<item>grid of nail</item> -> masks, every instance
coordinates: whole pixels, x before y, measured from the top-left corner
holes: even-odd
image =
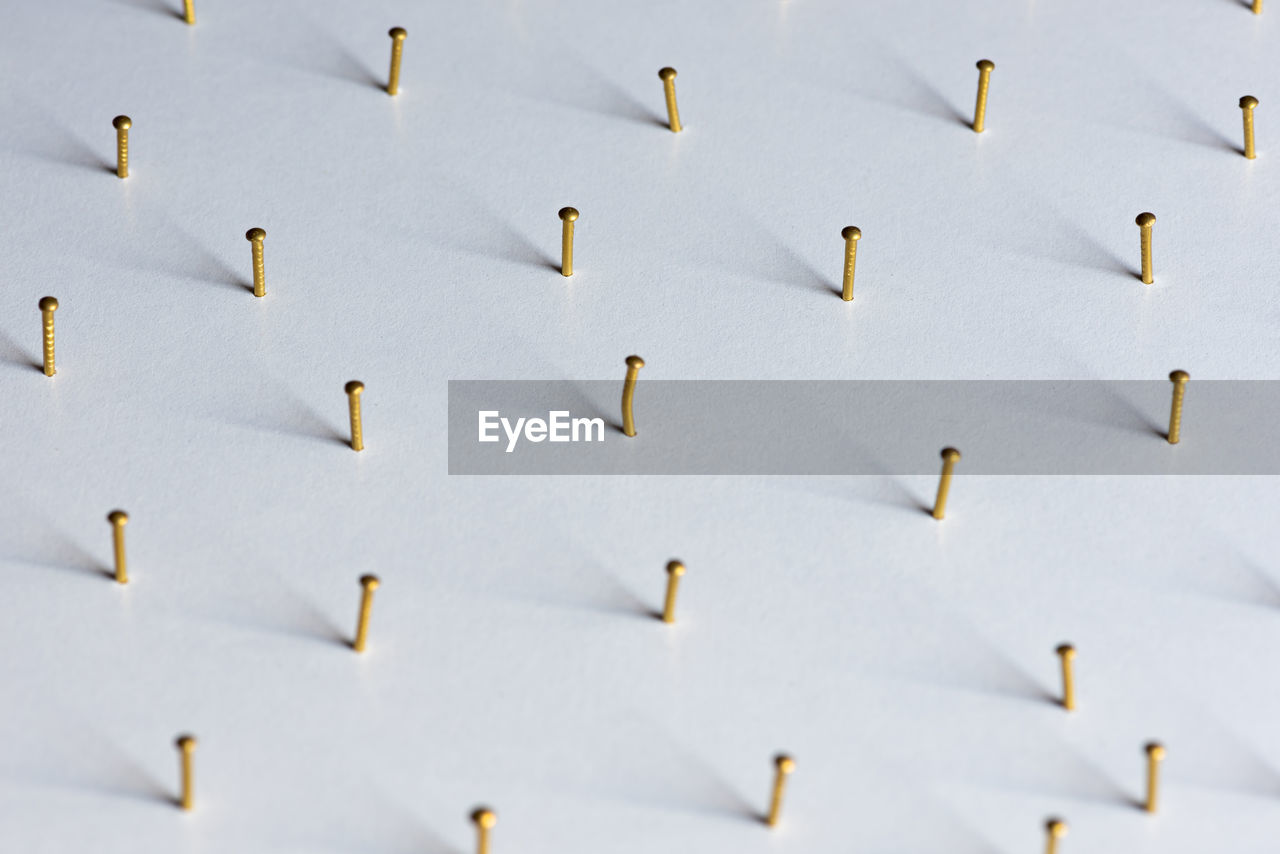
[[[795,761],[785,754],[775,757],[775,775],[765,822],[771,827],[779,824],[786,782],[795,769]],[[639,370],[645,363],[639,356],[628,356],[622,399],[623,432],[629,437],[636,437],[633,403]],[[360,580],[362,591],[357,629],[351,646],[359,653],[366,649],[373,594],[380,584],[377,576],[365,575]],[[47,377],[55,375],[54,316],[59,301],[50,296],[40,300],[43,334],[43,372]],[[193,809],[193,757],[196,739],[182,735],[177,742],[181,758],[181,792],[178,802],[184,811]],[[1168,375],[1174,389],[1166,441],[1173,446],[1180,442],[1187,372],[1179,370]],[[130,517],[121,510],[107,515],[111,525],[116,581],[124,585],[128,580],[125,551],[125,526]],[[1146,746],[1147,768],[1146,811],[1156,813],[1159,790],[1159,771],[1167,753],[1161,744],[1153,742]],[[961,453],[950,447],[942,450],[943,465],[932,514],[938,521],[944,518],[954,472]],[[1140,229],[1141,279],[1147,285],[1154,283],[1152,252],[1153,213],[1142,213],[1135,220]],[[844,228],[845,258],[841,294],[844,301],[852,301],[857,245],[862,231],[852,226]],[[562,223],[562,253],[560,271],[565,278],[573,275],[574,225],[580,214],[568,206],[558,212]],[[1062,675],[1062,706],[1068,710],[1075,709],[1074,647],[1065,644],[1058,648]],[[352,381],[344,387],[348,397],[352,450],[363,450],[360,399],[364,383]],[[257,298],[266,295],[263,255],[264,229],[254,228],[245,234],[252,246],[253,290]],[[989,85],[994,63],[982,59],[972,129],[979,134],[985,130]],[[674,623],[679,579],[685,574],[685,564],[674,560],[667,564],[668,579],[662,618],[665,623]],[[117,116],[113,122],[117,136],[117,177],[129,177],[129,116]],[[392,54],[386,90],[391,96],[398,93],[405,31],[398,27],[391,30]],[[477,833],[476,854],[489,854],[490,833],[496,822],[496,814],[484,807],[471,814]],[[1243,115],[1245,158],[1255,160],[1254,112],[1259,100],[1247,95],[1239,100]],[[675,69],[665,68],[658,73],[663,83],[670,131],[681,132],[674,87]],[[1067,831],[1066,823],[1055,818],[1046,824],[1048,853],[1054,854]],[[183,18],[188,25],[195,23],[193,0],[183,0]],[[1252,12],[1261,14],[1261,0],[1253,0]]]

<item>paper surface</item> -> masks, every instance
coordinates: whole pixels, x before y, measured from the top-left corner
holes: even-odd
[[[1193,447],[1197,379],[1279,379],[1280,7],[1256,17],[1234,0],[852,3],[841,0],[485,0],[463,3],[197,0],[195,28],[158,0],[6,4],[0,13],[5,271],[0,318],[6,500],[0,503],[0,686],[0,849],[27,852],[470,852],[477,804],[497,809],[494,854],[877,851],[1040,852],[1050,815],[1070,822],[1062,852],[1272,852],[1280,813],[1280,573],[1275,477],[966,477],[960,462],[944,522],[928,517],[937,477],[449,477],[446,382],[472,379],[622,380],[626,355],[645,357],[641,379],[1163,380],[1173,368],[1191,372],[1182,447]],[[1161,813],[1141,813],[1147,740],[1167,744]],[[778,751],[797,758],[779,828],[761,825]],[[197,735],[194,813],[177,810],[178,734]],[[379,574],[367,654],[350,651],[362,573]],[[39,298],[57,296],[57,375],[41,376]],[[110,510],[128,510],[129,585],[111,582]],[[1076,644],[1079,711],[1058,708],[1058,643]],[[854,302],[838,299],[845,225],[862,228]],[[1155,212],[1155,285],[1138,283],[1138,212]],[[344,382],[362,379],[365,451],[348,449]],[[656,621],[670,558],[687,563],[674,627]],[[995,61],[985,134],[969,131],[980,58]],[[560,207],[577,207],[574,277],[559,276]],[[383,94],[392,26],[407,28],[400,96]],[[267,296],[251,296],[249,227],[264,227]],[[675,66],[683,133],[667,132],[659,67]],[[1258,160],[1242,158],[1240,95],[1257,95]],[[132,117],[130,178],[113,177],[116,114]]]

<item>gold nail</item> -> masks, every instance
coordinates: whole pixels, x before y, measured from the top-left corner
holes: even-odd
[[[380,580],[376,575],[362,575],[359,581],[362,588],[362,594],[356,635],[351,647],[358,653],[365,652],[368,629],[372,606],[374,592],[380,585]]]
[[[933,518],[940,520],[944,518],[949,489],[955,464],[961,457],[959,450],[949,447],[943,449],[941,453],[943,464],[934,507],[932,513]]]
[[[1145,745],[1145,750],[1148,760],[1147,790],[1144,808],[1148,813],[1155,813],[1157,809],[1159,789],[1159,773],[1160,765],[1166,756],[1166,750],[1161,744],[1154,742]]]
[[[664,607],[662,618],[664,622],[670,624],[675,622],[675,608],[680,578],[687,572],[684,564],[676,559],[667,563],[666,570],[668,577]]]
[[[562,262],[561,271],[563,276],[568,277],[573,276],[573,249],[575,221],[579,218],[579,213],[575,208],[566,207],[559,210],[558,215],[562,222]]]
[[[1243,115],[1244,141],[1244,155],[1248,160],[1256,159],[1254,128],[1254,109],[1258,106],[1259,102],[1255,96],[1243,96],[1239,102]]]
[[[856,259],[857,243],[861,237],[861,232],[859,228],[850,225],[842,230],[841,235],[846,242],[842,294],[843,301],[853,301],[854,280]]]
[[[991,72],[995,66],[992,61],[985,59],[976,63],[980,73],[976,103],[972,129],[978,133],[983,133],[985,126],[985,117]]]
[[[775,764],[776,768],[769,811],[766,817],[766,824],[771,827],[775,827],[779,821],[787,777],[794,772],[796,763],[792,758],[782,753],[775,757]]]
[[[364,389],[363,383],[357,380],[346,382],[344,388],[349,400],[349,413],[351,436],[350,447],[357,452],[363,450],[361,403],[361,395]]]
[[[403,44],[408,33],[403,28],[395,27],[389,31],[389,36],[393,39],[390,66],[390,70],[386,90],[388,94],[393,96],[398,94]]]
[[[193,25],[196,23],[195,19],[194,0],[184,0],[184,19],[186,24]]]
[[[1253,0],[1252,10],[1254,14],[1261,14],[1262,8],[1262,0]]]
[[[42,314],[43,328],[43,371],[46,376],[52,376],[56,373],[55,356],[55,330],[54,313],[59,306],[58,299],[47,295],[39,301],[39,308]]]
[[[122,179],[128,177],[129,173],[128,165],[129,157],[129,130],[131,126],[131,119],[127,116],[121,115],[113,118],[113,125],[116,130],[117,140],[117,153],[118,157],[116,175]]]
[[[680,132],[682,128],[678,112],[674,83],[677,73],[675,69],[668,67],[659,70],[659,77],[663,81],[666,104],[669,118],[669,127],[674,132]]]
[[[125,537],[124,528],[129,520],[128,514],[120,510],[115,510],[110,513],[107,518],[113,529],[113,546],[115,566],[115,580],[122,585],[128,582],[125,547]]]
[[[633,402],[634,392],[639,370],[646,364],[640,356],[632,355],[626,358],[627,369],[622,396],[622,407],[623,433],[630,438],[636,436],[633,412]]]
[[[1143,212],[1136,219],[1136,223],[1140,228],[1141,260],[1141,281],[1145,284],[1152,284],[1154,280],[1152,258],[1152,229],[1156,219],[1155,215],[1149,212]]]
[[[1065,821],[1058,819],[1051,819],[1046,823],[1047,837],[1047,841],[1046,854],[1057,854],[1059,842],[1067,833],[1068,827]]]
[[[1170,381],[1174,384],[1172,398],[1170,419],[1167,439],[1169,444],[1178,444],[1180,440],[1180,432],[1184,394],[1186,384],[1189,380],[1189,375],[1186,371],[1176,370],[1169,375]]]
[[[245,238],[251,242],[253,273],[253,293],[255,297],[264,297],[266,291],[263,249],[266,232],[261,228],[252,228],[246,232]]]
[[[192,810],[194,805],[193,770],[193,755],[196,744],[195,737],[188,735],[182,735],[175,741],[180,753],[181,777],[181,792],[179,802],[181,809],[188,811]]]
[[[1065,710],[1071,711],[1076,708],[1074,674],[1073,663],[1077,652],[1071,644],[1061,644],[1056,651],[1061,660],[1062,682],[1062,705]]]
[[[477,854],[490,854],[490,833],[496,824],[497,818],[496,814],[492,809],[485,807],[477,808],[472,814],[471,818],[477,829],[477,839],[476,850]]]

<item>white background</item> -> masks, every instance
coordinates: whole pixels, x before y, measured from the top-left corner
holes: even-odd
[[[473,0],[457,3],[201,0],[191,29],[161,0],[10,1],[0,12],[0,231],[5,249],[0,321],[5,500],[0,503],[0,848],[20,852],[469,852],[473,806],[497,808],[494,853],[1038,852],[1050,814],[1072,824],[1062,852],[1273,852],[1280,819],[1280,581],[1275,478],[964,478],[962,463],[944,523],[925,516],[936,478],[451,478],[445,473],[447,379],[619,379],[628,353],[645,356],[644,378],[1155,378],[1190,371],[1184,443],[1195,443],[1195,379],[1280,379],[1276,155],[1280,155],[1280,3],[1256,18],[1238,0],[935,0],[855,3],[844,0]],[[760,825],[777,750],[798,759],[780,829]],[[195,813],[176,810],[177,734],[198,735]],[[1168,745],[1162,812],[1140,812],[1146,740]],[[382,576],[366,655],[347,649],[364,572]],[[39,374],[39,297],[59,297],[57,377]],[[129,510],[130,585],[112,583],[108,510]],[[1055,645],[1077,644],[1080,711],[1060,710]],[[676,627],[654,621],[670,557],[688,563]],[[347,449],[344,381],[365,381],[365,452]],[[1156,285],[1137,283],[1137,212],[1155,211]],[[837,299],[845,224],[862,227],[855,302]],[[561,206],[579,208],[575,277],[556,274]],[[981,57],[995,60],[986,134],[967,130]],[[251,297],[247,228],[266,228],[267,298]],[[684,134],[666,132],[658,68],[675,65]],[[395,25],[407,28],[401,96],[380,92]],[[131,178],[115,179],[112,116],[133,117]],[[1240,157],[1240,95],[1258,96],[1258,160]]]

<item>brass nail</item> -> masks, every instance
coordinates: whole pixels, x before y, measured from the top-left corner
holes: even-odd
[[[775,764],[776,768],[769,810],[765,821],[768,826],[775,827],[779,822],[784,793],[788,776],[794,772],[796,764],[792,758],[783,753],[775,757]]]
[[[658,75],[663,82],[666,103],[669,120],[669,126],[672,132],[680,132],[682,128],[678,112],[674,82],[677,75],[676,69],[665,67],[659,71]]]
[[[253,293],[255,297],[264,297],[266,291],[263,247],[266,234],[265,230],[261,228],[251,228],[246,233],[246,239],[251,242],[253,273]]]
[[[189,811],[193,809],[194,803],[193,772],[193,754],[197,743],[195,737],[188,735],[182,735],[175,741],[180,753],[181,781],[181,792],[178,805],[184,810]]]
[[[1189,380],[1189,375],[1186,371],[1176,370],[1169,375],[1170,381],[1174,384],[1173,388],[1170,419],[1167,440],[1169,444],[1178,444],[1180,440],[1180,431],[1182,415],[1183,402],[1186,384]]]
[[[363,383],[357,380],[346,382],[344,390],[348,396],[350,427],[351,432],[350,447],[357,452],[364,449],[362,434],[361,397],[364,387]]]
[[[477,833],[476,854],[490,854],[490,833],[497,821],[496,813],[492,809],[485,807],[477,808],[470,817],[476,826]]]
[[[666,623],[670,624],[675,622],[675,609],[680,578],[685,574],[686,568],[684,564],[676,559],[667,563],[666,570],[668,577],[662,620]]]
[[[934,507],[932,513],[933,518],[940,520],[944,518],[951,481],[955,464],[961,457],[959,450],[949,447],[943,449],[941,453],[943,464]]]
[[[1155,215],[1149,212],[1143,212],[1136,219],[1136,223],[1140,228],[1141,260],[1141,281],[1145,284],[1152,284],[1154,280],[1152,258],[1152,229],[1156,219]]]
[[[122,179],[129,176],[129,130],[131,126],[131,119],[127,116],[121,115],[113,118],[113,126],[116,130],[117,140],[117,176]]]
[[[575,222],[579,217],[579,213],[575,208],[566,207],[559,210],[558,215],[562,222],[562,260],[561,271],[563,276],[568,277],[573,276],[573,250]]]
[[[107,519],[112,526],[114,559],[115,563],[115,580],[122,585],[128,582],[125,546],[125,534],[124,529],[129,520],[128,514],[120,510],[110,512]]]
[[[640,356],[632,355],[626,358],[627,369],[622,396],[622,409],[623,431],[626,436],[633,438],[636,434],[633,412],[633,404],[634,392],[639,370],[646,364]]]
[[[1159,790],[1159,775],[1160,765],[1166,756],[1166,749],[1156,741],[1145,745],[1145,750],[1148,759],[1147,776],[1147,788],[1144,809],[1149,813],[1155,813],[1157,809]]]
[[[51,296],[45,296],[39,302],[39,308],[42,314],[43,330],[43,371],[46,376],[52,376],[56,373],[55,354],[55,328],[54,313],[58,308],[59,304],[57,299]]]
[[[1051,819],[1046,823],[1047,840],[1046,854],[1057,854],[1060,840],[1067,834],[1068,827],[1065,821],[1058,819]]]
[[[183,0],[184,4],[184,19],[186,24],[192,25],[196,24],[194,6],[194,0]]]
[[[1248,160],[1256,159],[1254,128],[1254,109],[1258,106],[1259,102],[1255,96],[1243,96],[1238,103],[1242,110],[1243,116],[1244,142],[1244,155]]]
[[[1261,14],[1262,8],[1262,0],[1253,0],[1252,9],[1254,15]]]
[[[360,653],[365,651],[374,591],[381,585],[378,577],[370,574],[362,576],[359,580],[362,589],[362,593],[356,635],[352,645],[355,652]]]
[[[389,77],[386,89],[388,94],[394,96],[398,94],[403,44],[407,34],[406,30],[398,26],[389,31],[389,36],[393,39],[392,44]]]
[[[1073,711],[1076,707],[1074,673],[1073,661],[1076,655],[1076,649],[1070,644],[1061,644],[1056,651],[1061,660],[1062,684],[1062,697],[1061,704],[1066,711]]]
[[[982,133],[985,128],[985,117],[991,72],[995,66],[992,61],[985,59],[976,63],[980,73],[974,117],[972,128],[976,133]]]
[[[861,232],[859,228],[852,226],[842,229],[841,236],[846,241],[845,252],[845,259],[842,292],[842,299],[846,301],[853,301],[854,282],[857,244],[861,237]]]

